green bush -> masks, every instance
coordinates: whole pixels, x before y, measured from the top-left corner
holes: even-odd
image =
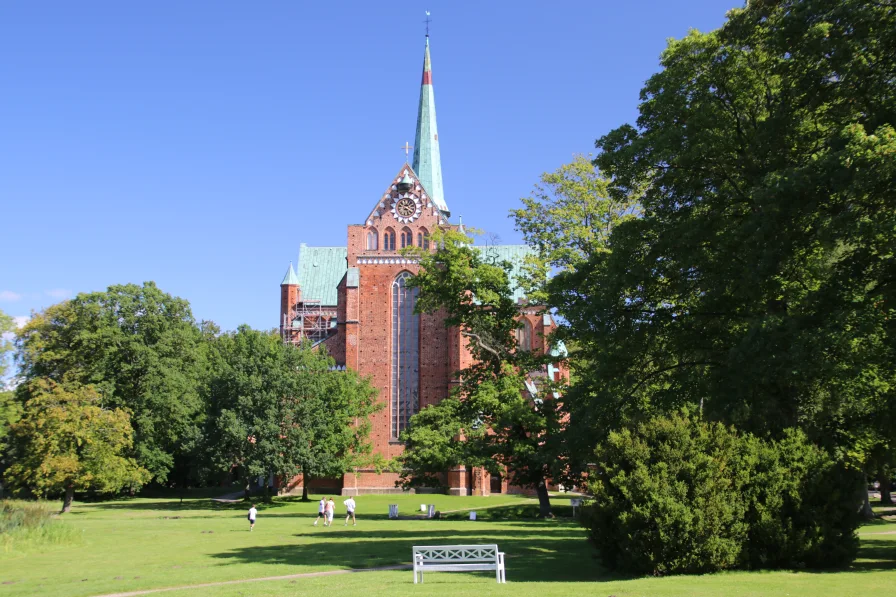
[[[836,465],[825,452],[810,444],[801,432],[788,432],[780,442],[766,442],[749,435],[741,436],[719,424],[692,420],[681,414],[667,418],[656,418],[633,429],[614,432],[596,451],[596,472],[589,485],[593,498],[583,513],[583,520],[606,565],[613,569],[642,574],[701,573],[733,568],[822,567],[844,564],[855,557],[857,542],[855,532],[858,522],[855,477]]]
[[[743,490],[748,502],[747,521],[750,531],[743,558],[745,567],[756,568],[825,568],[847,564],[855,558],[858,547],[858,538],[855,531],[860,521],[859,515],[861,475],[858,471],[851,471],[835,462],[826,452],[808,442],[804,434],[796,430],[788,430],[782,440],[775,442],[763,442],[747,435],[741,442],[750,449],[751,480]]]

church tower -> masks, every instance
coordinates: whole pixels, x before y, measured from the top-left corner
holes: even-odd
[[[412,167],[418,178],[439,210],[447,217],[451,216],[444,197],[436,114],[428,33],[426,38],[423,69]]]

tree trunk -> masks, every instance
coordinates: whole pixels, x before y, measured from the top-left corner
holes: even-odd
[[[543,518],[552,518],[554,517],[551,510],[549,495],[545,480],[543,478],[538,484],[536,490],[539,501],[539,516]]]
[[[303,479],[302,482],[303,486],[302,493],[302,501],[305,502],[309,501],[308,492],[308,480],[309,478],[306,467],[303,467],[302,472]]]
[[[61,513],[66,513],[70,512],[72,506],[74,491],[73,483],[68,483],[65,488],[65,492],[64,501]]]
[[[882,505],[893,505],[892,495],[891,494],[890,471],[886,470],[880,473],[878,479],[880,490],[880,500]]]
[[[869,493],[867,487],[863,487],[863,491],[864,499],[862,508],[861,513],[862,517],[869,520],[874,518],[874,513],[871,507],[869,497]]]

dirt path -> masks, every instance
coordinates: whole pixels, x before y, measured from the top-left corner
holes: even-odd
[[[406,570],[412,569],[412,565],[397,565],[360,569],[337,570],[277,576],[224,581],[151,589],[114,593],[99,595],[94,597],[131,597],[180,590],[204,588],[248,583],[306,578],[379,571]]]

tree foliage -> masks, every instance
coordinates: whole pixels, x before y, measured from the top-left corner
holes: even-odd
[[[522,199],[523,207],[510,211],[517,230],[521,232],[525,241],[534,251],[527,259],[527,275],[524,281],[531,303],[550,305],[550,294],[544,287],[550,280],[552,271],[571,271],[581,266],[594,256],[608,251],[609,236],[619,223],[637,217],[641,211],[636,199],[636,194],[611,196],[608,191],[608,181],[585,155],[576,155],[571,163],[564,165],[554,172],[547,172],[542,175],[531,196]]]
[[[588,364],[577,384],[572,420],[601,431],[687,404],[703,408],[706,416],[736,424],[746,430],[779,435],[797,426],[850,462],[861,463],[882,438],[893,438],[896,302],[896,95],[892,93],[896,69],[896,9],[892,4],[846,0],[766,1],[732,11],[722,29],[670,42],[662,57],[663,70],[649,79],[643,91],[637,126],[625,125],[600,138],[597,165],[611,180],[606,193],[620,201],[635,194],[644,208],[643,217],[620,222],[611,233],[609,251],[589,255],[587,262],[558,273],[552,282],[551,302],[569,323],[567,331]]]
[[[0,381],[6,376],[9,364],[7,356],[14,348],[13,344],[9,337],[16,329],[15,323],[12,317],[0,310]]]
[[[149,473],[128,455],[133,443],[133,432],[127,411],[118,408],[110,409],[101,407],[101,398],[94,388],[68,380],[61,383],[46,379],[30,380],[29,400],[25,403],[22,418],[11,426],[14,459],[4,478],[14,487],[33,492],[42,497],[64,492],[64,513],[70,509],[74,491],[94,490],[104,492],[115,492],[126,486],[136,488],[149,481]]]
[[[339,476],[357,466],[371,452],[367,437],[369,430],[369,417],[376,409],[372,387],[353,372],[332,372],[333,361],[324,353],[306,345],[296,346],[285,344],[277,334],[257,331],[242,325],[236,332],[222,335],[215,340],[214,370],[208,389],[210,410],[207,429],[207,446],[213,465],[224,470],[238,468],[243,482],[248,486],[250,479],[274,474],[288,480],[300,473],[315,476]]]
[[[414,254],[420,261],[420,270],[410,284],[420,289],[417,312],[443,314],[446,326],[458,329],[473,358],[473,364],[458,373],[460,382],[449,398],[423,409],[412,419],[410,427],[401,437],[408,443],[400,459],[404,485],[432,484],[440,472],[462,465],[484,468],[494,473],[506,471],[510,481],[519,486],[535,489],[539,495],[543,516],[551,513],[545,482],[561,474],[559,435],[562,420],[561,401],[552,397],[550,384],[544,384],[535,396],[525,390],[527,373],[542,369],[549,357],[517,349],[515,333],[520,326],[520,307],[513,298],[512,266],[487,250],[471,246],[471,238],[460,232],[447,230],[434,234],[436,251],[415,250]]]
[[[140,286],[131,284],[112,286],[105,292],[86,293],[37,313],[19,333],[19,359],[25,381],[43,378],[60,383],[64,379],[95,386],[102,399],[102,407],[129,409],[135,433],[134,454],[140,464],[150,471],[155,480],[164,481],[178,458],[183,459],[195,449],[200,436],[201,417],[204,411],[200,394],[205,358],[202,334],[194,321],[187,301],[162,292],[153,282]],[[20,386],[21,402],[29,400],[32,383]]]

